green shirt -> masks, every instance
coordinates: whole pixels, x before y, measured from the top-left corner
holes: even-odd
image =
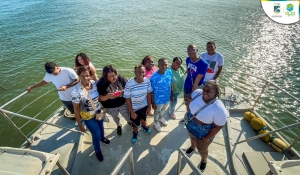
[[[185,68],[181,66],[180,66],[176,72],[172,67],[168,68],[172,71],[173,84],[174,90],[173,88],[173,93],[178,93],[180,94],[183,90],[184,86],[185,74],[184,76],[185,72]]]

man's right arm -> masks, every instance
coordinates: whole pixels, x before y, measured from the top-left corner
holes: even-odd
[[[47,82],[43,80],[38,83],[32,86],[30,86],[26,89],[28,92],[28,93],[32,91],[32,89],[46,85],[47,83]]]
[[[198,74],[197,77],[196,77],[194,82],[193,85],[191,93],[195,91],[198,87],[198,85],[204,75],[202,74]]]

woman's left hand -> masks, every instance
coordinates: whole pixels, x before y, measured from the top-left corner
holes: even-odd
[[[209,142],[209,138],[206,138],[205,136],[201,138],[203,139],[200,141],[202,144],[207,144]]]

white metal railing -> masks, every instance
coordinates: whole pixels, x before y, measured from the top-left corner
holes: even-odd
[[[133,153],[133,149],[134,148],[130,147],[127,152],[126,152],[122,158],[118,163],[110,175],[117,175],[117,174],[125,162],[128,157],[129,157],[130,161],[130,163],[131,175],[135,175],[134,166]]]
[[[53,101],[53,102],[45,107],[33,117],[31,117],[24,115],[19,114],[20,111],[21,111],[39,99],[47,94],[53,90],[51,90],[43,94],[34,100],[32,101],[20,110],[17,112],[14,112],[3,109],[5,107],[12,103],[23,96],[29,92],[26,91],[22,93],[16,97],[12,99],[0,107],[0,112],[3,116],[13,127],[26,141],[29,144],[33,143],[31,142],[33,141],[29,139],[29,137],[35,130],[37,128],[43,124],[45,124],[53,126],[67,130],[74,132],[81,133],[80,131],[53,124],[54,123],[45,122],[55,113],[53,113],[47,118],[43,121],[35,118],[38,116],[44,111],[48,108],[52,106],[58,99]],[[25,135],[22,131],[21,129],[23,128],[31,122],[32,121],[34,121],[40,123],[35,129],[32,129],[32,130],[29,134]],[[19,127],[12,121],[12,118],[15,117],[15,116],[21,118],[29,120],[26,123]],[[10,117],[6,114],[12,115],[12,117]],[[59,110],[55,110],[56,112]]]
[[[262,134],[255,136],[252,137],[235,143],[233,144],[236,145],[241,143],[250,141],[256,139],[266,136],[273,133],[279,132],[279,131],[294,127],[298,126],[299,124],[300,126],[300,122],[290,125],[287,126],[273,131],[269,131],[268,133]]]
[[[298,123],[300,120],[299,116],[298,118],[300,100],[294,96],[290,93],[284,90],[274,83],[270,81],[260,77],[254,75],[241,72],[233,71],[222,71],[222,75],[220,77],[221,84],[224,86],[228,86],[233,88],[235,92],[239,93],[248,90],[244,95],[239,94],[244,101],[249,104],[252,110],[257,109],[260,110],[255,110],[262,118],[268,121],[269,127],[272,127],[275,132],[279,132],[286,142],[291,143],[295,144],[300,137],[295,133],[299,133],[299,128],[300,127],[294,127],[293,123]],[[239,75],[239,78],[235,78],[235,81],[230,82],[226,81],[224,74]],[[276,110],[284,112],[286,114],[285,118],[289,118],[285,121],[276,114]],[[284,104],[292,103],[290,101],[294,102],[291,109],[287,109]],[[265,136],[265,135],[260,135],[240,142],[248,141]],[[277,109],[273,110],[269,108],[274,105]],[[285,101],[280,98],[289,99]],[[294,140],[291,135],[292,135],[296,138]],[[291,137],[290,139],[286,133]],[[254,76],[257,79],[253,79]],[[258,78],[261,81],[257,81]],[[298,131],[292,131],[297,129]],[[293,124],[288,124],[292,122]],[[288,125],[293,125],[289,127]],[[241,143],[239,142],[234,144]],[[224,84],[221,83],[225,82]]]
[[[193,172],[199,175],[202,175],[201,171],[192,163],[189,157],[185,154],[181,148],[179,148],[178,151],[178,155],[177,170],[177,175],[179,175],[181,171],[180,168],[181,170],[181,156],[184,157],[184,158],[190,167],[192,168]]]

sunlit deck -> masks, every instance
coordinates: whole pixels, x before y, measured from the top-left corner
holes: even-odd
[[[177,170],[178,152],[179,147],[185,151],[190,145],[189,137],[184,124],[178,122],[183,116],[186,110],[184,104],[176,111],[177,119],[173,119],[167,114],[166,118],[169,122],[168,126],[162,128],[162,132],[157,132],[153,125],[153,116],[148,116],[147,121],[153,133],[150,135],[139,129],[138,141],[134,144],[131,143],[132,132],[131,128],[122,117],[123,133],[121,136],[117,135],[116,126],[110,117],[110,123],[105,123],[105,136],[111,140],[111,144],[107,145],[101,144],[101,148],[104,156],[104,161],[100,163],[96,158],[94,151],[90,134],[78,134],[56,128],[52,126],[47,126],[41,133],[42,138],[34,142],[31,149],[35,149],[48,152],[57,152],[61,154],[62,163],[72,175],[106,174],[110,174],[127,150],[131,147],[133,147],[134,168],[137,175],[142,174],[151,174],[155,175],[160,174],[164,175],[166,174],[175,175]],[[225,142],[227,135],[224,127],[222,131],[218,133],[209,149],[209,161],[204,174],[230,174],[230,164],[227,160]],[[74,125],[75,121],[59,116],[53,122],[59,125],[63,125],[70,128],[77,128]],[[181,170],[181,174],[193,174],[192,170],[184,159],[182,161]],[[119,172],[119,174],[131,174],[130,169],[130,161],[128,159]],[[200,155],[195,151],[190,157],[191,161],[197,166],[200,162]],[[179,99],[177,107],[182,103],[182,99]],[[53,174],[60,173],[57,169]]]

